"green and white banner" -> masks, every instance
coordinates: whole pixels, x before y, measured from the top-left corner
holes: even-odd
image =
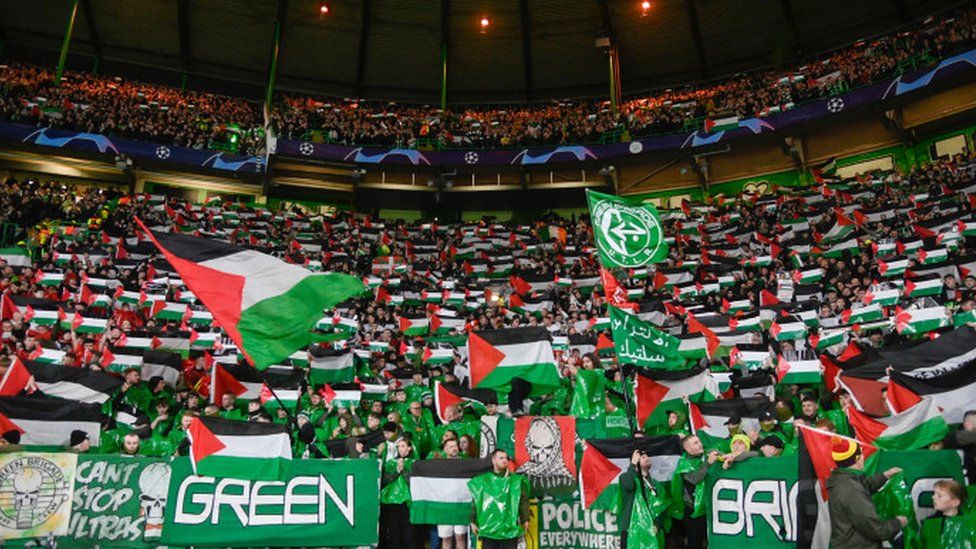
[[[608,268],[629,268],[640,267],[662,261],[668,257],[669,246],[665,241],[663,228],[655,206],[638,201],[586,190],[593,226],[594,238],[602,266]]]
[[[326,460],[290,460],[284,462],[279,480],[262,481],[194,476],[188,457],[173,461],[161,544],[181,546],[307,546],[310,540],[318,540],[331,546],[357,546],[373,544],[378,541],[379,486],[378,461],[346,459]]]
[[[705,480],[709,547],[713,549],[751,547],[795,547],[797,538],[797,486],[798,472],[796,456],[773,458],[754,458],[736,463],[726,471],[718,462],[710,468]]]
[[[74,493],[68,531],[58,542],[59,547],[156,547],[161,535],[171,473],[169,459],[119,456],[96,456],[80,455],[78,459],[75,476]]]
[[[76,454],[15,452],[0,455],[0,543],[5,544],[2,540],[35,539],[64,535],[68,528],[77,458]]]
[[[578,497],[556,497],[539,501],[535,507],[526,542],[528,549],[556,547],[571,549],[614,549],[620,547],[620,532],[616,513],[608,510],[584,509]]]

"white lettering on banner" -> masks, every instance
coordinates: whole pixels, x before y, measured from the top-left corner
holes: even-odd
[[[927,477],[916,479],[914,483],[910,486],[911,498],[915,508],[916,517],[919,523],[935,513],[934,508],[930,506],[931,502],[931,495],[934,491],[934,487],[935,483],[941,480],[954,480],[950,477]],[[922,506],[922,497],[927,495],[927,505]]]
[[[756,520],[761,519],[778,536],[782,536],[783,541],[796,541],[796,515],[797,483],[788,489],[784,480],[752,480],[746,487],[741,479],[717,479],[712,490],[712,519],[711,532],[716,535],[739,535],[745,530],[746,537],[756,537]],[[730,515],[734,516],[734,520],[727,520]]]
[[[331,500],[350,527],[355,527],[355,494],[354,477],[346,474],[345,499],[341,498],[325,476],[314,477],[305,476],[292,478],[287,483],[280,481],[253,481],[227,478],[218,480],[211,477],[188,476],[179,484],[173,521],[178,524],[201,524],[208,521],[215,525],[219,524],[222,506],[229,508],[241,526],[325,524],[327,520],[326,511],[327,503]],[[299,506],[313,506],[317,511],[313,513],[299,513],[294,509]],[[311,493],[295,493],[301,487],[315,490]],[[204,486],[212,486],[212,492],[199,490]],[[191,495],[189,505],[186,499],[188,491]]]

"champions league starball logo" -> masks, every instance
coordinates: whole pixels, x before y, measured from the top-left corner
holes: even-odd
[[[12,530],[28,530],[40,526],[53,515],[67,501],[69,489],[68,483],[58,465],[46,459],[37,457],[29,457],[11,461],[0,470],[0,526]]]
[[[599,230],[601,248],[615,263],[624,267],[638,267],[650,263],[664,242],[662,227],[655,217],[646,208],[629,206],[608,201],[602,201],[593,210],[593,223]]]

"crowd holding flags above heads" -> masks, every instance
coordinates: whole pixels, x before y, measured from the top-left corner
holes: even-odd
[[[928,498],[913,498],[932,477],[960,483],[976,481],[976,285],[973,235],[965,233],[976,203],[976,156],[925,165],[908,173],[877,172],[846,180],[825,179],[813,188],[786,188],[658,210],[635,200],[590,193],[591,217],[549,218],[529,223],[409,223],[350,213],[325,216],[221,202],[194,205],[168,196],[80,192],[73,207],[62,211],[58,188],[11,183],[0,196],[47,212],[23,230],[30,264],[17,260],[1,266],[4,359],[0,360],[0,434],[10,449],[85,447],[85,453],[187,460],[186,471],[255,483],[284,478],[311,460],[376,459],[382,485],[377,497],[381,543],[412,546],[430,537],[466,544],[471,511],[496,484],[533,508],[566,504],[613,515],[627,529],[599,533],[632,546],[760,543],[808,546],[831,531],[828,497],[818,515],[776,507],[776,531],[763,522],[739,529],[731,515],[757,513],[762,500],[729,501],[721,486],[734,484],[749,494],[775,486],[776,501],[819,497],[799,481],[831,475],[824,451],[845,436],[862,447],[868,472],[903,469],[875,491],[880,525],[904,515],[907,545],[919,546],[933,535],[929,520],[968,524]],[[494,463],[499,449],[511,457],[511,482],[472,481],[482,475],[508,475]],[[972,498],[961,498],[958,517],[971,517]],[[542,520],[529,535],[556,535]]]

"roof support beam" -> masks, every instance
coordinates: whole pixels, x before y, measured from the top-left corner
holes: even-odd
[[[521,21],[522,43],[525,82],[527,93],[527,98],[530,100],[534,99],[533,63],[531,41],[532,23],[528,4],[528,0],[519,0],[520,17]]]
[[[450,4],[449,0],[441,0],[441,30],[442,76],[440,106],[442,110],[446,109],[448,81],[448,67],[449,53],[450,31]]]
[[[359,50],[357,62],[356,82],[355,87],[357,97],[362,96],[364,83],[368,44],[371,28],[371,14],[372,0],[363,0],[361,20],[361,31],[359,37]]]
[[[790,51],[791,56],[797,53],[800,36],[799,26],[797,24],[795,14],[792,7],[791,0],[780,0],[780,5],[782,13],[788,32]]]
[[[274,87],[276,76],[285,18],[287,10],[287,0],[277,0],[277,7],[276,18],[274,24],[274,33],[269,60],[268,79],[265,107],[268,112],[272,111]]]
[[[707,79],[709,76],[707,61],[702,38],[695,0],[685,0],[686,11],[696,51],[700,72],[703,79]]]
[[[609,3],[608,0],[598,0],[598,5],[603,26],[603,30],[605,31],[607,37],[609,38],[611,47],[615,46],[616,42],[610,15]]]
[[[189,23],[189,0],[178,0],[177,4],[178,16],[178,35],[180,62],[182,71],[185,75],[189,69],[190,62]]]
[[[94,19],[90,0],[81,0],[80,4],[85,18],[93,52],[96,57],[96,59],[102,57],[102,50],[101,43]]]

